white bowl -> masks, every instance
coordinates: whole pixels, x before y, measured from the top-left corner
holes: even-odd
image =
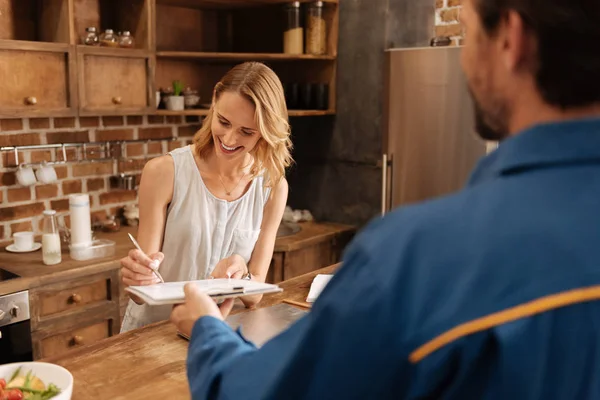
[[[74,379],[71,373],[66,369],[58,365],[42,362],[32,362],[15,363],[0,365],[0,378],[4,378],[8,382],[14,372],[21,366],[21,372],[25,374],[30,370],[36,376],[43,381],[46,387],[51,383],[52,383],[59,388],[61,392],[57,396],[53,396],[51,400],[71,400]]]

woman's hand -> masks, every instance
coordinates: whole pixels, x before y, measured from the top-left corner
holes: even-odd
[[[159,278],[152,271],[151,266],[157,269],[164,258],[164,254],[160,252],[155,253],[149,256],[138,250],[134,249],[129,252],[129,255],[121,260],[122,269],[121,270],[123,283],[127,286],[138,286],[155,284],[160,282]]]
[[[227,299],[219,306],[207,295],[203,293],[193,284],[187,284],[184,286],[185,300],[183,304],[175,306],[172,311],[170,318],[171,321],[181,333],[190,337],[195,322],[200,318],[206,316],[211,316],[216,318],[222,320],[227,316],[233,307],[234,299],[232,298]]]
[[[243,258],[236,254],[230,256],[219,261],[211,274],[212,277],[217,279],[220,278],[231,278],[238,279],[243,277],[248,272],[248,268]]]

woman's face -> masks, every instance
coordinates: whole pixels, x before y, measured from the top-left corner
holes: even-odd
[[[236,160],[241,159],[256,146],[261,136],[255,121],[255,108],[252,103],[237,93],[233,92],[223,92],[215,104],[214,109],[214,113],[211,125],[211,129],[216,149],[216,153],[218,157],[222,157],[228,160]]]

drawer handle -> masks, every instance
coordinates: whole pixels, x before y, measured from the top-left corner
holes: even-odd
[[[84,341],[83,337],[79,335],[75,335],[72,339],[71,341],[72,345],[76,346],[78,345],[82,345]]]
[[[114,96],[112,100],[114,104],[119,105],[122,103],[122,98],[119,96],[115,97]]]
[[[37,98],[33,96],[32,96],[25,98],[25,101],[26,105],[36,105],[37,103]]]
[[[77,294],[72,294],[69,299],[72,304],[77,304],[81,303],[82,299],[81,295]]]

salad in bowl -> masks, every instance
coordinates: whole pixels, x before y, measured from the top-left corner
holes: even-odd
[[[54,364],[39,362],[29,362],[27,363],[19,363],[0,365],[0,400],[70,400],[73,386],[73,376],[64,368]]]

